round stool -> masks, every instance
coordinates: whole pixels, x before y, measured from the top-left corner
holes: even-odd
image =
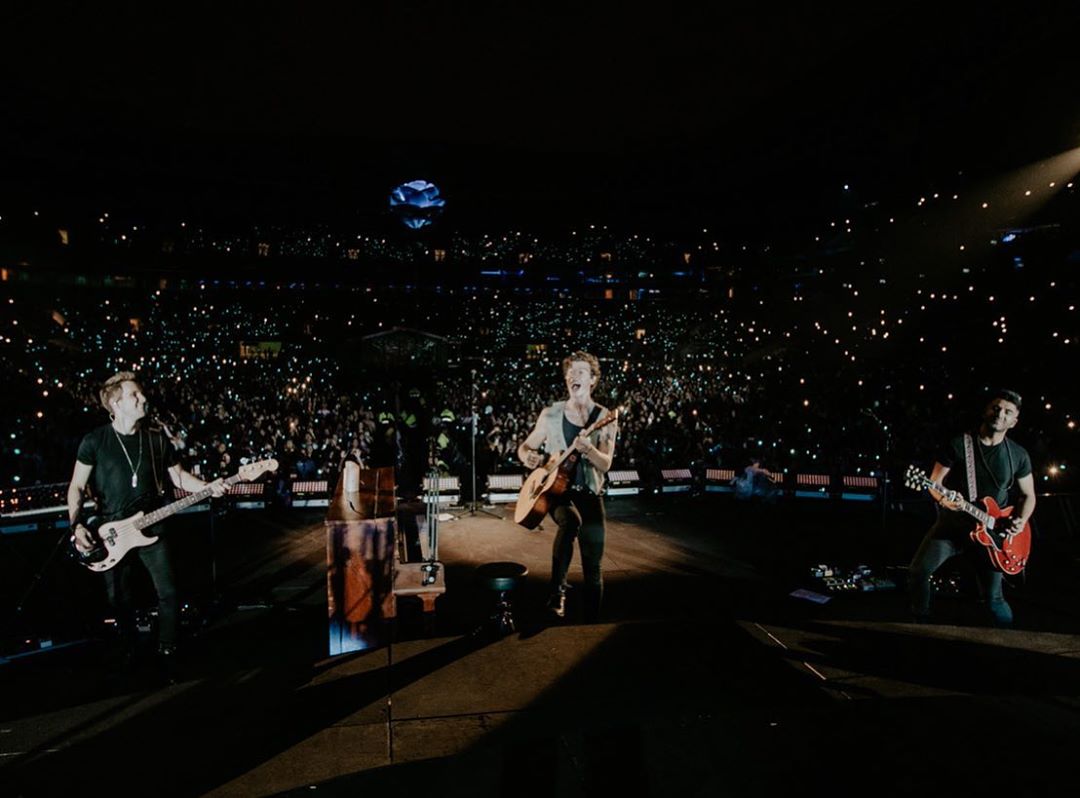
[[[482,588],[495,592],[497,596],[495,611],[490,618],[489,622],[497,634],[504,635],[515,632],[510,595],[524,580],[528,573],[528,568],[523,564],[512,562],[492,562],[479,566],[476,571],[476,578]]]

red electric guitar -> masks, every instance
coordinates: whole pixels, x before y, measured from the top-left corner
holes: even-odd
[[[1027,522],[1019,533],[1010,534],[1008,521],[998,523],[999,519],[1006,519],[1014,512],[1012,507],[1000,508],[992,498],[986,496],[980,500],[983,508],[969,502],[959,494],[930,479],[921,469],[910,466],[905,475],[905,485],[916,490],[930,488],[942,494],[949,500],[958,502],[962,511],[972,516],[979,522],[970,534],[973,541],[985,546],[993,567],[1009,575],[1019,574],[1026,566],[1031,550],[1031,525]]]

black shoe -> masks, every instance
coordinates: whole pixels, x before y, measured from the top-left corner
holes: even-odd
[[[547,610],[559,618],[564,618],[566,613],[566,591],[556,590],[551,595],[547,603]]]

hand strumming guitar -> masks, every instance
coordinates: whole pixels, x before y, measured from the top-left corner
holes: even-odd
[[[88,529],[80,523],[76,525],[72,535],[77,549],[81,552],[85,553],[91,551],[94,547],[94,542]]]

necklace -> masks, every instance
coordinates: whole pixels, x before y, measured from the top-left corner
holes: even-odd
[[[979,442],[977,449],[979,457],[984,467],[995,487],[999,491],[1007,490],[1011,489],[1015,475],[1015,468],[1011,453],[1011,449],[1005,438],[997,445],[1003,445],[1008,459],[1010,477],[1007,485],[1003,488],[991,468],[983,448],[996,448],[996,444],[988,447]],[[1000,461],[1000,454],[996,459]]]
[[[114,434],[126,458],[132,472],[131,483],[131,488],[137,488],[138,484],[138,477],[137,473],[138,469],[141,465],[142,453],[142,440],[141,433],[138,434],[139,444],[138,461],[134,466],[123,442],[115,428],[113,428]]]

